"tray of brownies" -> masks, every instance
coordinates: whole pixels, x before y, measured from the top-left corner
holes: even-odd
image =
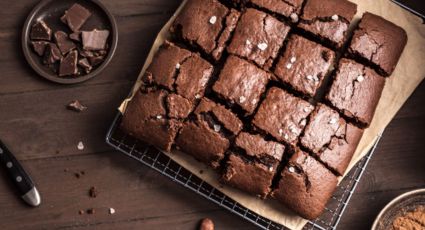
[[[153,46],[130,97],[125,100],[107,138],[109,144],[166,175],[176,181],[266,229],[302,229],[307,222],[312,228],[325,229],[335,228],[385,127],[424,76],[420,70],[420,60],[406,60],[406,52],[416,57],[424,46],[415,51],[407,40],[423,39],[417,32],[406,33],[405,26],[411,30],[413,18],[402,18],[399,25],[373,12],[378,6],[385,7],[397,17],[413,17],[387,2],[381,1],[371,4],[364,1],[326,0],[261,1],[257,0],[186,0],[179,8],[160,33]],[[414,67],[407,71],[399,66],[409,61]],[[419,75],[408,80],[405,74],[409,71]]]

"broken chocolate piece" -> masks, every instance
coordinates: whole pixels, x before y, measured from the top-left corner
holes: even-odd
[[[83,31],[82,34],[82,38],[83,48],[86,50],[103,50],[105,49],[107,40],[109,35],[109,31],[107,30],[98,30],[94,29],[93,31]]]
[[[87,57],[85,58],[93,57],[95,56],[93,52],[84,50],[81,50],[79,49],[80,52],[78,53],[83,57]]]
[[[32,45],[34,50],[39,56],[43,56],[46,48],[49,43],[50,42],[42,41],[34,41],[36,42],[32,42]]]
[[[67,109],[78,112],[81,112],[87,109],[87,107],[81,104],[80,101],[76,100],[73,101],[67,105]],[[81,174],[85,174],[82,170]]]
[[[51,40],[52,31],[48,26],[43,20],[41,20],[39,21],[33,25],[31,30],[30,37],[33,40]]]
[[[66,23],[72,31],[76,32],[80,31],[79,30],[91,15],[90,11],[78,4],[74,4],[69,8],[61,18],[62,22]]]
[[[81,33],[79,32],[75,32],[70,34],[69,33],[69,37],[72,41],[73,40],[77,42],[80,42],[81,41],[80,36]]]
[[[60,50],[63,55],[67,54],[70,51],[76,48],[76,45],[69,39],[67,34],[65,32],[61,31],[57,31],[54,35],[56,43]]]
[[[53,64],[58,61],[62,58],[62,55],[59,49],[56,44],[52,43],[49,43],[46,47],[44,54],[44,59],[43,63],[49,65]]]
[[[77,64],[78,52],[76,51],[71,51],[66,57],[61,60],[59,71],[59,76],[63,76],[76,75],[78,71]]]
[[[80,59],[78,62],[78,65],[82,67],[86,73],[89,73],[92,69],[93,68],[90,64],[87,58],[82,58],[84,59]]]
[[[103,62],[105,57],[103,56],[93,56],[95,57],[90,57],[88,58],[92,66],[96,66],[102,63]]]

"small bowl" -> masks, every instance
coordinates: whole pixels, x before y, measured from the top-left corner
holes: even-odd
[[[41,76],[53,82],[64,84],[74,84],[86,81],[98,75],[110,62],[116,50],[118,41],[118,31],[116,22],[113,16],[99,0],[59,0],[42,0],[32,11],[25,22],[22,34],[22,47],[26,59],[32,68]],[[60,17],[75,3],[77,3],[89,10],[92,14],[90,17],[82,27],[82,30],[105,29],[110,30],[110,35],[107,43],[109,47],[108,53],[104,61],[99,66],[95,67],[93,71],[88,74],[74,77],[60,77],[49,68],[42,63],[42,57],[38,56],[33,50],[29,35],[33,24],[38,20],[43,19],[49,26],[53,32],[60,30],[70,32],[70,30],[66,24],[60,21]]]
[[[388,204],[383,208],[375,220],[371,229],[373,230],[392,229],[390,228],[395,218],[404,212],[414,211],[418,206],[425,206],[425,189],[419,189],[417,190],[411,191],[403,194],[399,196],[394,199]]]

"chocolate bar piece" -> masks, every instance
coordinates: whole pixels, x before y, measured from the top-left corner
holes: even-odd
[[[82,67],[86,73],[89,73],[92,69],[93,68],[91,64],[89,62],[87,58],[82,58],[84,59],[80,59],[78,62],[78,65]]]
[[[78,52],[74,50],[75,51],[71,51],[66,57],[61,60],[59,71],[59,76],[66,76],[73,75],[77,74],[78,70],[77,64]]]
[[[52,31],[44,21],[41,20],[39,21],[33,25],[31,30],[30,37],[33,40],[46,40],[51,41]]]
[[[82,6],[78,4],[74,4],[69,8],[61,18],[62,22],[66,23],[72,31],[77,32],[78,32],[83,25],[92,14],[91,13],[91,12]]]
[[[52,43],[49,43],[46,48],[44,54],[44,64],[50,65],[55,63],[55,62],[60,60],[62,57],[62,55],[59,49],[56,44]]]
[[[74,33],[69,34],[69,38],[74,41],[79,42],[81,41],[80,34],[82,33],[78,32],[74,32]]]
[[[105,49],[107,40],[109,35],[109,31],[107,30],[98,30],[94,29],[93,31],[83,31],[82,34],[82,38],[83,48],[86,50],[103,50]]]
[[[32,42],[32,45],[34,50],[39,56],[43,56],[46,48],[49,43],[50,42],[42,41],[34,41],[36,42]]]
[[[76,45],[69,39],[67,34],[65,32],[61,31],[57,31],[54,35],[56,43],[60,50],[63,55],[67,54],[67,53],[76,48]]]
[[[103,56],[92,56],[94,57],[90,57],[88,58],[92,66],[96,66],[100,64],[104,61],[105,57]]]

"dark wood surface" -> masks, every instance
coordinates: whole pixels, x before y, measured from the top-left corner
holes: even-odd
[[[0,173],[0,229],[194,229],[201,218],[210,216],[215,222],[218,229],[256,229],[253,225],[185,189],[146,167],[114,151],[104,143],[104,136],[122,99],[127,95],[142,65],[156,34],[179,4],[181,0],[107,0],[103,1],[116,17],[118,23],[120,39],[117,52],[112,62],[100,76],[86,83],[70,86],[62,86],[48,82],[35,74],[27,65],[22,54],[19,41],[24,20],[37,1],[22,0],[18,1],[0,1],[0,137],[13,151],[33,177],[42,195],[43,203],[39,208],[29,208],[14,194],[14,190],[4,172]],[[368,229],[382,207],[399,194],[413,189],[425,187],[425,83],[422,83],[388,127],[381,142],[340,223],[340,229]],[[90,108],[79,114],[65,109],[65,105],[73,99],[79,99]],[[98,198],[89,198],[88,191],[91,186],[96,186],[99,191]],[[79,215],[78,211],[94,208],[96,212],[92,215]],[[86,148],[80,152],[76,145],[80,141],[84,142]],[[77,179],[74,174],[83,170],[86,174]],[[109,206],[116,209],[114,216],[108,213]]]

